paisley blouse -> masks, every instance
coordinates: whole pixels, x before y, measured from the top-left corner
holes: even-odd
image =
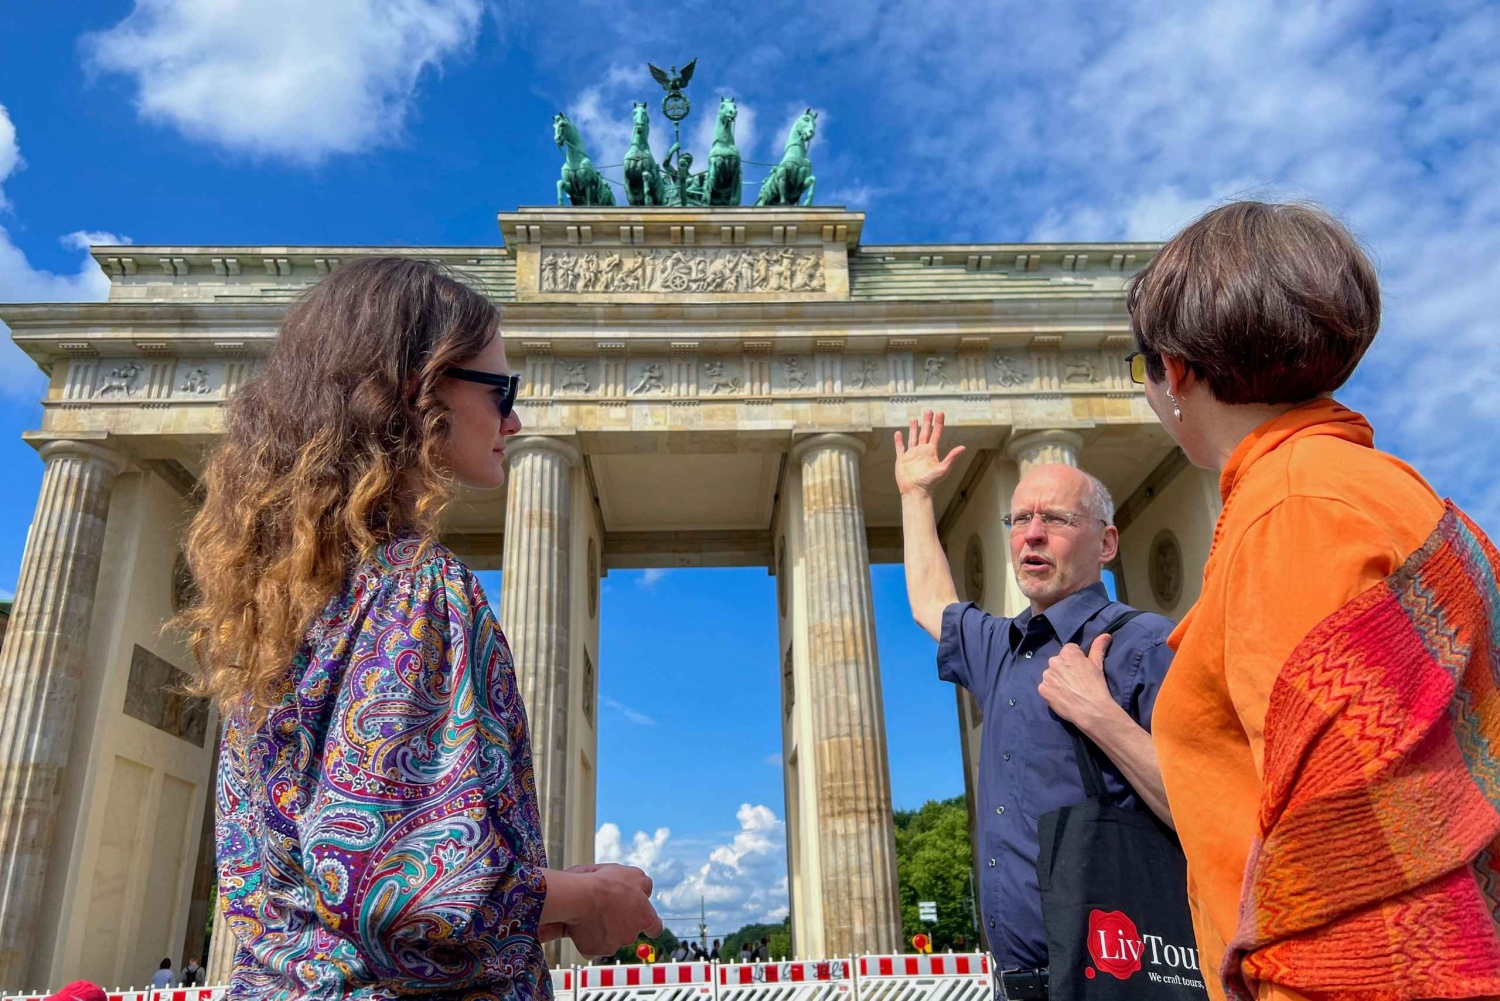
[[[447,550],[405,538],[384,546],[375,559],[359,567],[310,628],[290,667],[283,698],[258,726],[237,715],[226,725],[217,784],[219,893],[237,944],[230,999],[355,998],[551,999],[552,989],[538,937],[546,865],[525,712],[519,696],[510,651],[476,577]]]

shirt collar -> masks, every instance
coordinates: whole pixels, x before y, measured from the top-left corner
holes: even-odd
[[[1110,598],[1102,582],[1097,582],[1060,600],[1039,615],[1045,619],[1061,644],[1070,641],[1079,628],[1110,603]],[[1028,608],[1012,620],[1010,634],[1011,647],[1013,651],[1024,636],[1033,617],[1032,611]]]
[[[1255,429],[1239,443],[1220,474],[1221,499],[1226,502],[1236,484],[1255,463],[1287,441],[1318,435],[1334,436],[1367,447],[1373,447],[1374,430],[1362,415],[1346,408],[1331,398],[1319,398],[1269,420]]]

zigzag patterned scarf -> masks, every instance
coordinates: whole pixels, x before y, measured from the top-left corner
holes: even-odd
[[[1260,836],[1251,850],[1242,891],[1240,925],[1220,971],[1227,997],[1252,1001],[1257,980],[1280,984],[1312,997],[1373,1001],[1500,996],[1500,713],[1500,554],[1482,532],[1450,503],[1436,530],[1393,576],[1367,590],[1313,629],[1290,656],[1274,684],[1267,712]]]

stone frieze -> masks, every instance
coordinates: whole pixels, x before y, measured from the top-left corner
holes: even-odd
[[[826,288],[822,250],[797,250],[790,247],[607,249],[596,250],[546,249],[540,260],[540,291],[544,293],[661,293],[666,294],[760,292],[823,292]]]

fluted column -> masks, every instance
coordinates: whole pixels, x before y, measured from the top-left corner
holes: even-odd
[[[1017,463],[1022,477],[1036,466],[1055,463],[1078,467],[1078,455],[1083,443],[1082,436],[1072,431],[1061,429],[1049,429],[1022,433],[1012,438],[1006,447],[1006,455]]]
[[[237,945],[235,937],[230,929],[228,920],[221,907],[217,895],[213,903],[215,915],[209,949],[209,955],[204,959],[205,984],[209,986],[223,986],[230,982]]]
[[[792,458],[800,463],[809,663],[811,684],[814,756],[825,951],[830,955],[900,952],[901,927],[896,874],[893,817],[865,521],[861,503],[859,459],[865,448],[857,438],[825,433],[798,444]]]
[[[512,648],[518,682],[529,721],[538,798],[549,865],[563,866],[567,831],[567,788],[570,644],[572,507],[571,474],[581,455],[567,442],[541,435],[512,439],[507,448],[509,464],[501,591],[501,625]]]
[[[40,447],[45,467],[38,503],[16,590],[11,620],[0,660],[0,987],[13,990],[27,987],[26,976],[71,739],[93,610],[111,488],[125,461],[119,454],[93,443],[55,440]]]

